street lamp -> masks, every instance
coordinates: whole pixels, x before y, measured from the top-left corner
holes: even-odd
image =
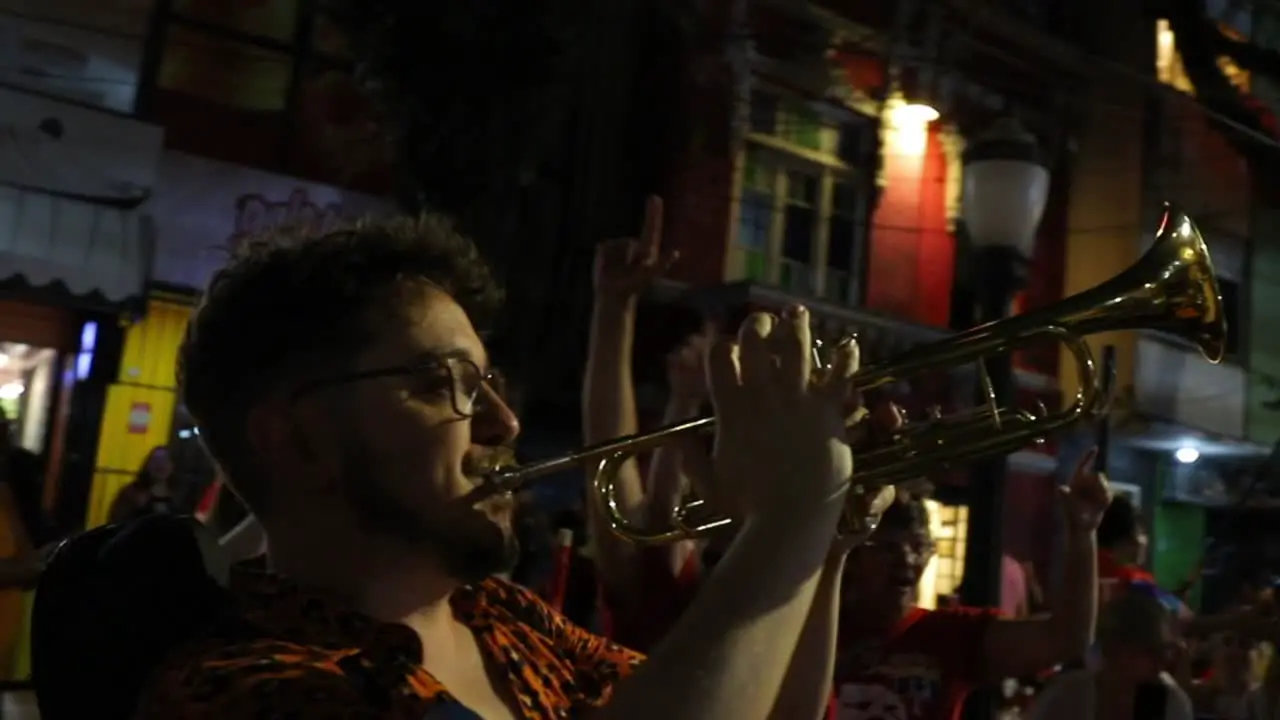
[[[967,260],[971,308],[958,308],[971,314],[964,319],[974,326],[1007,317],[1014,296],[1026,283],[1026,273],[1050,187],[1050,174],[1036,139],[1013,118],[999,121],[990,132],[975,139],[963,153],[962,217],[972,255]],[[969,485],[969,513],[961,600],[968,606],[999,607],[1003,553],[1003,506],[1007,458],[1000,457],[973,465]],[[1015,404],[1015,389],[1012,356],[1007,354],[985,360],[985,369],[996,401],[1005,407]],[[978,387],[978,401],[984,406],[990,396],[985,387]]]

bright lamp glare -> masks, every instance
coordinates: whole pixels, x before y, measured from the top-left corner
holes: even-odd
[[[1196,449],[1192,447],[1180,447],[1175,453],[1175,457],[1180,463],[1189,464],[1196,462],[1200,456],[1200,452]]]
[[[11,382],[0,386],[0,399],[11,400],[15,400],[21,397],[25,391],[24,385],[19,382]]]
[[[896,124],[911,125],[927,125],[939,119],[940,115],[939,111],[928,105],[916,103],[901,105],[893,109],[891,121]]]

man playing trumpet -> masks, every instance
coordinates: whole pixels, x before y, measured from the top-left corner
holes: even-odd
[[[817,716],[829,696],[829,671],[788,672],[799,662],[831,663],[835,616],[809,625],[854,467],[843,418],[857,361],[856,346],[841,346],[822,381],[813,383],[808,314],[797,306],[780,318],[756,313],[744,323],[736,341],[719,342],[708,353],[709,391],[719,417],[714,472],[734,480],[736,510],[745,521],[725,556],[665,641],[648,660],[568,623],[529,592],[492,577],[512,561],[510,497],[494,496],[478,505],[466,499],[491,469],[498,451],[519,431],[518,421],[491,386],[488,355],[476,329],[492,312],[497,293],[473,245],[439,218],[364,223],[309,239],[281,232],[244,243],[230,264],[217,273],[191,322],[179,357],[185,401],[229,483],[261,522],[269,548],[267,568],[244,564],[234,567],[229,585],[243,622],[213,629],[171,654],[142,697],[137,718],[237,719],[248,717],[371,718],[502,718],[689,719]]]

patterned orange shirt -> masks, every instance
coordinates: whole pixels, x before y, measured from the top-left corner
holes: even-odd
[[[289,580],[254,567],[252,561],[233,567],[231,590],[247,623],[247,629],[199,639],[178,650],[153,677],[134,717],[138,720],[247,720],[251,718],[325,718],[397,720],[471,720],[479,717],[456,701],[445,687],[421,667],[423,648],[415,632],[400,624],[382,623],[307,593]],[[643,657],[569,623],[530,591],[495,578],[456,591],[450,600],[455,616],[475,631],[482,651],[505,675],[526,719],[570,718],[609,701],[615,681],[630,674]]]

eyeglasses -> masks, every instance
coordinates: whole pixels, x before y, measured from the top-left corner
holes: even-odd
[[[877,539],[873,538],[862,543],[860,547],[880,553],[888,554],[893,553],[899,553],[909,558],[928,560],[936,553],[936,545],[931,541],[907,541],[895,539]]]
[[[342,375],[309,382],[296,389],[289,398],[293,403],[309,394],[322,389],[368,380],[393,377],[410,377],[414,385],[407,391],[411,394],[425,396],[443,392],[448,394],[454,411],[462,418],[470,418],[485,409],[484,390],[486,386],[498,397],[503,397],[504,385],[501,374],[495,371],[483,371],[477,364],[466,358],[451,355],[426,359],[419,363],[381,368]]]

